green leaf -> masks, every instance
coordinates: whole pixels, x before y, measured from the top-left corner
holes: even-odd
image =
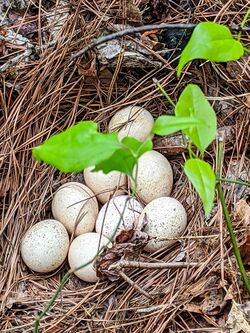
[[[95,165],[108,158],[121,147],[121,143],[118,141],[117,133],[105,134],[98,133],[96,123],[89,121],[81,122],[74,126],[59,134],[57,134],[49,138],[46,142],[32,150],[34,156],[37,160],[46,162],[63,172],[75,172],[80,171],[89,166]]]
[[[182,92],[176,105],[175,111],[176,117],[183,118],[187,118],[196,119],[199,121],[198,125],[194,125],[187,128],[183,129],[184,134],[188,136],[193,143],[197,146],[199,150],[203,153],[208,146],[214,139],[216,135],[216,115],[212,107],[207,100],[201,89],[197,85],[189,84]]]
[[[179,77],[184,66],[190,61],[196,59],[202,59],[211,61],[216,62],[223,62],[235,60],[239,59],[244,53],[243,47],[241,43],[233,38],[231,32],[227,27],[211,22],[203,22],[198,24],[195,28],[189,41],[183,51],[182,51],[177,70],[177,76]]]
[[[122,140],[122,144],[130,150],[133,155],[137,158],[138,158],[145,152],[153,149],[153,144],[151,139],[147,139],[146,141],[142,142],[132,137],[126,137]]]
[[[133,156],[129,150],[119,149],[111,155],[111,157],[103,161],[96,165],[94,171],[98,171],[101,170],[106,174],[114,170],[119,171],[128,175],[131,175],[131,173],[135,164],[137,159]]]
[[[192,117],[186,117],[166,116],[161,116],[156,119],[156,120],[154,124],[153,131],[154,134],[165,136],[163,135],[168,135],[184,129],[186,129],[199,124],[201,123],[199,119]]]
[[[134,167],[138,159],[141,155],[147,151],[152,150],[153,146],[152,140],[149,139],[144,142],[141,142],[132,137],[126,137],[122,140],[123,148],[118,150],[108,159],[96,165],[95,170],[96,171],[102,170],[104,173],[108,173],[113,170],[119,171],[131,176]]]
[[[198,193],[202,201],[206,216],[211,212],[215,195],[216,177],[210,165],[207,163],[199,159],[191,159],[186,161],[184,167],[184,171]]]

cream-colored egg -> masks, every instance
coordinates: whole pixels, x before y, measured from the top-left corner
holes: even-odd
[[[96,223],[96,232],[100,233],[112,240],[123,230],[126,230],[134,228],[138,225],[138,221],[140,214],[143,210],[143,206],[135,199],[125,195],[115,197],[105,204],[101,209],[98,215]]]
[[[74,270],[79,267],[90,262],[89,264],[82,268],[74,272],[74,274],[84,281],[89,282],[96,282],[98,279],[94,265],[96,256],[97,256],[98,252],[102,247],[106,246],[111,247],[112,245],[109,240],[105,237],[93,232],[94,233],[86,233],[79,236],[75,238],[71,244],[69,249],[68,258],[69,264],[71,269]]]
[[[67,256],[69,245],[69,237],[66,229],[59,221],[48,219],[37,223],[27,231],[22,240],[21,245],[21,255],[25,263],[31,270],[42,273],[47,273],[55,270],[63,263]]]
[[[80,183],[74,182],[69,182],[61,186],[56,192],[52,201],[52,211],[54,218],[61,222],[71,235],[75,229],[75,235],[79,235],[84,233],[93,231],[98,213],[98,204],[94,194],[88,187]]]
[[[174,240],[159,240],[165,238],[176,238],[180,236],[184,231],[186,227],[187,223],[187,215],[185,209],[181,203],[177,200],[173,198],[169,197],[163,197],[152,200],[144,209],[140,216],[139,221],[140,224],[145,223],[143,231],[147,233],[151,239],[145,248],[146,251],[151,253],[156,251],[162,248],[170,246],[176,241]]]
[[[138,161],[138,169],[134,168],[133,174],[137,179],[136,195],[146,204],[158,197],[169,196],[172,190],[173,184],[173,174],[171,166],[167,158],[158,152],[154,151],[148,151],[141,156]],[[130,180],[130,186],[134,189],[134,183]]]
[[[127,182],[126,175],[116,171],[113,171],[105,175],[102,171],[94,172],[90,171],[94,169],[91,167],[84,169],[84,177],[86,185],[94,192],[98,200],[103,204],[107,202],[111,198],[114,196],[125,194]]]
[[[150,137],[154,122],[152,115],[146,109],[139,106],[130,106],[123,108],[116,113],[111,119],[108,128],[109,132],[118,132],[118,136],[120,140],[127,136],[133,137],[140,141],[144,141]]]

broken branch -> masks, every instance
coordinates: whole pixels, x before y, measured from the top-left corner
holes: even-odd
[[[151,25],[147,25],[125,29],[108,35],[102,36],[98,38],[93,41],[88,45],[79,51],[72,54],[71,57],[72,59],[83,55],[88,51],[93,48],[101,44],[105,43],[114,39],[120,38],[126,35],[148,31],[153,30],[157,30],[178,29],[194,29],[196,26],[196,24],[176,24],[160,23],[162,24]],[[242,27],[238,25],[233,25],[229,27],[231,30],[240,31],[250,31],[250,27]]]
[[[149,269],[175,269],[182,268],[195,267],[199,265],[199,263],[195,263],[189,262],[191,263],[183,262],[166,262],[168,263],[148,262],[133,261],[125,260],[121,260],[116,263],[111,265],[110,264],[109,270],[119,270],[123,268],[128,268]]]

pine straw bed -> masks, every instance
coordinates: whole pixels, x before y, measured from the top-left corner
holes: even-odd
[[[26,230],[38,221],[52,216],[50,207],[52,194],[65,181],[83,181],[82,174],[64,175],[50,167],[36,163],[31,156],[31,148],[55,133],[67,128],[81,120],[94,120],[101,124],[101,128],[105,131],[110,117],[123,106],[131,104],[143,105],[155,116],[171,112],[171,108],[153,84],[152,78],[156,76],[174,100],[188,82],[199,84],[213,104],[217,112],[219,126],[232,126],[234,135],[226,145],[222,175],[237,178],[249,171],[249,159],[247,155],[249,108],[250,69],[248,56],[227,65],[195,62],[189,67],[185,77],[177,82],[174,62],[165,60],[160,69],[125,69],[119,61],[116,69],[99,68],[98,77],[85,77],[78,72],[78,63],[85,64],[90,60],[86,58],[71,60],[69,54],[84,46],[106,26],[108,17],[110,22],[116,22],[124,13],[126,1],[71,1],[71,12],[61,36],[68,36],[53,46],[44,48],[40,57],[21,64],[13,70],[8,70],[1,79],[1,173],[0,186],[2,223],[1,227],[0,250],[1,332],[32,332],[36,314],[43,309],[54,293],[68,267],[66,262],[56,273],[42,276],[29,271],[20,258],[20,241]],[[175,183],[172,195],[183,203],[188,213],[188,228],[180,241],[170,248],[150,256],[144,254],[142,259],[163,262],[174,260],[199,261],[199,267],[179,270],[129,270],[129,277],[148,292],[155,295],[154,300],[150,301],[125,282],[113,283],[104,281],[88,285],[72,275],[52,308],[40,323],[40,332],[158,332],[220,332],[225,325],[232,298],[242,304],[247,298],[235,262],[230,241],[223,219],[220,205],[216,202],[212,216],[205,220],[201,204],[180,168],[186,156],[182,153],[168,157],[174,169]],[[175,23],[190,22],[196,23],[206,19],[228,24],[233,23],[240,24],[246,11],[247,1],[224,1],[215,3],[207,0],[197,2],[193,10],[170,1],[167,21]],[[233,216],[239,199],[247,197],[248,193],[246,189],[231,184],[224,187],[228,204]],[[242,242],[248,226],[243,220],[234,218],[234,226],[238,241]],[[206,158],[215,166],[216,142],[210,148]],[[165,153],[164,145],[157,142],[155,149]],[[137,1],[139,8],[144,10],[147,1]],[[43,32],[47,25],[41,20]],[[246,33],[244,39],[250,41]]]

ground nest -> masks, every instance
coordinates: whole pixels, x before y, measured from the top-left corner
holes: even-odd
[[[247,180],[250,168],[249,151],[250,57],[246,55],[238,61],[225,64],[213,64],[194,60],[180,80],[176,79],[176,63],[181,38],[172,47],[171,51],[163,55],[157,51],[164,43],[164,36],[158,31],[154,32],[146,46],[148,52],[133,65],[133,59],[127,62],[122,52],[106,63],[94,48],[82,57],[71,59],[71,54],[86,46],[93,38],[105,33],[115,31],[114,24],[136,26],[163,22],[174,23],[196,23],[207,20],[225,24],[240,24],[247,10],[248,0],[232,1],[145,1],[86,1],[58,1],[55,14],[56,1],[14,1],[11,8],[9,1],[3,1],[0,16],[4,23],[0,30],[1,36],[5,36],[0,45],[1,60],[0,123],[1,148],[0,153],[0,209],[1,213],[0,252],[1,332],[32,332],[37,313],[43,310],[56,291],[64,274],[69,268],[66,263],[51,275],[39,275],[28,270],[20,256],[20,242],[26,230],[38,221],[51,216],[51,198],[56,189],[66,181],[83,181],[83,174],[62,174],[47,165],[37,163],[32,157],[31,148],[41,143],[52,134],[59,132],[81,120],[94,120],[100,124],[102,131],[106,131],[109,118],[123,106],[134,104],[146,107],[154,117],[174,112],[151,80],[156,77],[175,101],[186,84],[192,82],[200,86],[216,110],[218,121],[218,126],[225,135],[225,144],[222,175],[228,178]],[[181,165],[185,159],[185,152],[177,135],[172,141],[165,138],[154,138],[154,148],[166,155],[174,169],[174,189],[172,195],[184,205],[188,214],[188,227],[184,235],[172,247],[150,255],[142,254],[143,260],[156,262],[185,261],[199,262],[198,267],[189,267],[184,269],[128,270],[127,275],[138,285],[155,297],[150,300],[124,281],[112,282],[104,280],[94,284],[87,284],[72,275],[52,307],[40,323],[40,332],[52,333],[63,332],[239,332],[231,330],[228,319],[233,303],[244,304],[248,299],[235,260],[219,202],[216,199],[211,216],[205,219],[201,203],[182,171]],[[245,187],[226,183],[223,187],[233,221],[234,230],[239,244],[244,244],[250,222],[246,212],[249,190]],[[215,141],[208,149],[206,159],[215,167],[217,144]],[[123,38],[122,43],[129,42],[144,45],[142,34]],[[23,44],[9,39],[7,31],[18,33]],[[16,63],[9,61],[24,51],[30,51]],[[249,34],[242,33],[242,41],[249,44]]]

